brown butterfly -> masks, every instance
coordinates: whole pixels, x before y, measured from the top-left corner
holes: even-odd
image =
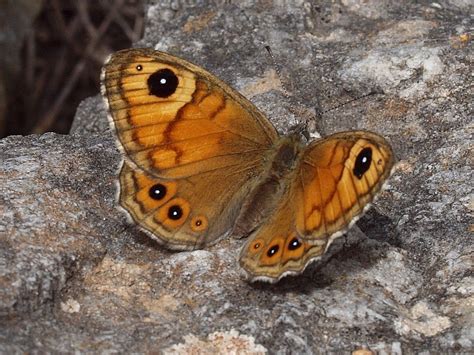
[[[240,254],[240,264],[250,280],[277,281],[288,274],[300,274],[309,263],[324,254],[330,244],[362,214],[388,177],[394,164],[394,158],[390,145],[381,136],[365,131],[351,131],[338,133],[308,144],[296,133],[281,137],[267,118],[249,101],[216,77],[199,67],[175,56],[149,49],[128,49],[113,54],[105,64],[102,74],[102,93],[109,108],[110,121],[125,159],[120,172],[119,203],[139,227],[168,248],[186,250],[201,248],[233,233],[250,236]]]

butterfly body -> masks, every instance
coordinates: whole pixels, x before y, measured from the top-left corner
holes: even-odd
[[[295,134],[293,135],[279,139],[272,150],[272,153],[266,163],[266,167],[262,174],[248,195],[241,209],[241,212],[236,222],[233,234],[238,237],[246,237],[262,223],[272,212],[287,188],[292,177],[295,173],[295,168],[297,164],[304,146],[299,136]]]
[[[120,172],[119,203],[137,225],[151,236],[171,249],[195,249],[207,246],[230,234],[250,237],[241,252],[240,264],[251,280],[277,281],[283,276],[302,272],[308,263],[322,255],[333,240],[362,214],[389,175],[394,162],[390,145],[379,135],[364,131],[341,132],[305,145],[298,134],[280,136],[267,118],[245,98],[214,76],[198,66],[168,54],[147,49],[131,49],[115,53],[105,65],[102,74],[102,91],[110,113],[110,121],[125,159]]]

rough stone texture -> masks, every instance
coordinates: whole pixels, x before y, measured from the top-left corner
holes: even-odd
[[[155,2],[148,7],[148,24],[145,37],[138,45],[155,47],[184,57],[207,68],[243,92],[266,113],[283,133],[299,119],[291,111],[303,107],[311,113],[320,101],[322,111],[372,90],[383,90],[385,94],[362,99],[322,115],[319,125],[327,133],[361,127],[380,132],[392,142],[401,165],[375,207],[346,238],[339,239],[324,260],[298,277],[284,279],[276,285],[248,284],[240,278],[236,260],[242,241],[230,239],[205,250],[176,253],[166,251],[130,225],[114,207],[116,168],[120,159],[106,122],[104,109],[98,96],[85,101],[79,108],[72,136],[50,135],[8,138],[0,140],[0,352],[65,352],[80,351],[188,353],[199,348],[202,352],[290,352],[307,353],[351,351],[368,348],[383,355],[420,352],[473,351],[472,213],[474,209],[472,189],[472,120],[472,45],[459,35],[469,30],[471,7],[464,1],[421,2],[361,1],[346,0],[336,3],[247,1],[235,3],[206,1]],[[285,99],[262,45],[270,43],[293,99]]]

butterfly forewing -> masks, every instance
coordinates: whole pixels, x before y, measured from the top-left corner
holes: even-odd
[[[380,189],[390,173],[394,163],[391,147],[381,136],[365,131],[352,131],[335,134],[325,139],[317,141],[308,146],[303,155],[299,173],[300,177],[295,188],[295,192],[301,199],[302,203],[297,205],[297,231],[304,239],[325,238],[346,227],[354,218],[362,213],[364,209]]]
[[[266,118],[249,102],[229,87],[207,72],[193,64],[161,52],[143,49],[134,49],[115,53],[104,67],[103,76],[103,89],[111,114],[111,121],[127,160],[151,174],[166,178],[178,178],[219,168],[227,168],[246,162],[264,154],[277,138],[276,131]]]

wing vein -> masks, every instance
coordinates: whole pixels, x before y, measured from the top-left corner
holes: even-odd
[[[325,210],[323,203],[322,196],[321,197],[320,199],[321,203],[321,211],[320,209],[321,215],[321,224],[324,228],[324,234],[327,234],[327,230],[324,210]],[[316,168],[317,178],[317,179],[319,186],[320,192],[321,194],[322,195],[322,188],[321,180],[319,172],[319,168]]]
[[[305,187],[303,175],[303,170],[304,169],[300,168],[300,182],[302,191],[303,201],[303,229],[304,231],[308,230],[306,228],[306,202],[305,204],[306,198]],[[309,215],[308,217],[310,217]]]

